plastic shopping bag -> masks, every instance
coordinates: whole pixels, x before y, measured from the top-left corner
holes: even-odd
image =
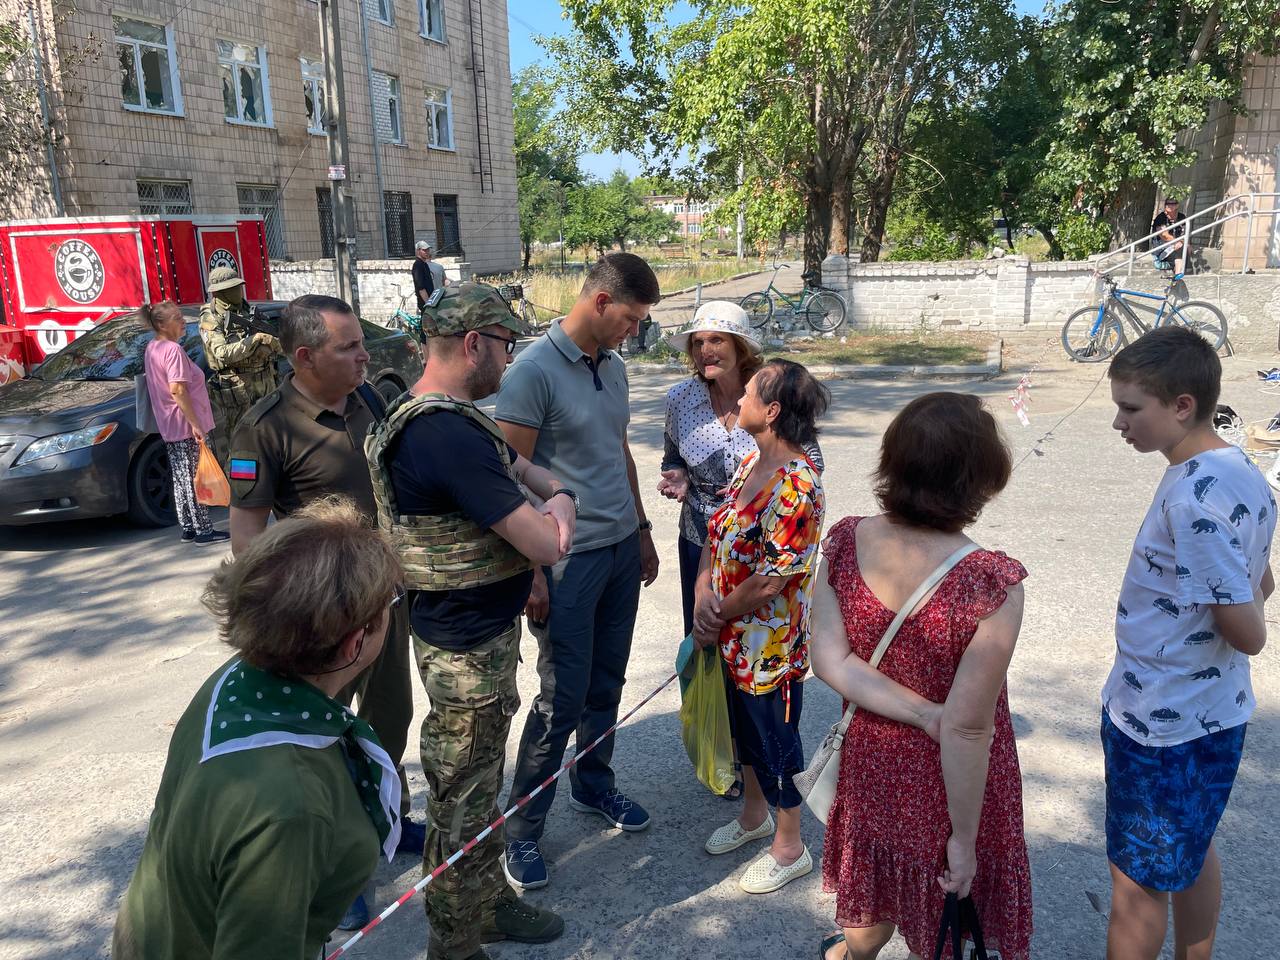
[[[716,794],[724,795],[734,783],[733,753],[724,676],[718,649],[711,647],[694,651],[691,660],[693,675],[686,691],[681,709],[682,737],[687,753],[694,766],[697,778]]]
[[[209,506],[229,506],[230,498],[230,490],[229,483],[215,457],[202,439],[199,444],[199,456],[194,483],[196,498],[199,503]]]

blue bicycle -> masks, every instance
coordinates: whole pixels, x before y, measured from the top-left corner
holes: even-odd
[[[1099,362],[1109,358],[1129,343],[1124,321],[1138,331],[1138,336],[1163,325],[1180,324],[1197,332],[1217,351],[1227,340],[1227,320],[1216,306],[1199,300],[1173,304],[1169,296],[1183,274],[1173,274],[1163,295],[1118,288],[1118,281],[1104,274],[1095,274],[1106,288],[1099,305],[1082,308],[1071,315],[1063,326],[1061,339],[1065,350],[1072,359],[1081,362]],[[1150,325],[1142,321],[1127,301],[1127,297],[1160,302],[1159,310]]]

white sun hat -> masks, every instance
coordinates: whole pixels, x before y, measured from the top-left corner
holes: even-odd
[[[703,303],[697,311],[691,324],[667,338],[667,343],[678,352],[688,352],[692,335],[698,332],[709,332],[714,331],[732,335],[745,343],[753,356],[762,356],[762,344],[750,325],[747,313],[740,305],[729,301],[718,300]]]

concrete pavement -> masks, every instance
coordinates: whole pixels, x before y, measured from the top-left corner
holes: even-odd
[[[175,530],[140,531],[115,520],[0,531],[0,609],[5,610],[0,679],[0,958],[76,960],[103,956],[120,897],[136,862],[174,722],[204,679],[227,657],[197,599],[220,556],[179,544]],[[1102,828],[1103,792],[1098,693],[1111,661],[1113,608],[1132,539],[1161,471],[1160,459],[1133,454],[1110,429],[1112,410],[1103,368],[1074,366],[1032,343],[998,380],[955,385],[987,398],[1007,432],[1018,465],[1009,488],[976,524],[975,539],[1020,559],[1028,569],[1026,618],[1008,682],[1024,777],[1026,824],[1035,891],[1035,958],[1101,957],[1105,926],[1083,893],[1110,896]],[[697,784],[679,739],[678,691],[673,684],[620,733],[614,758],[620,786],[650,808],[654,825],[643,834],[624,834],[569,809],[563,789],[556,797],[544,842],[553,882],[528,898],[565,914],[569,930],[558,942],[538,947],[498,944],[490,949],[499,960],[809,957],[832,924],[833,897],[823,893],[817,872],[768,897],[748,897],[735,884],[760,845],[714,859],[701,850],[706,836],[738,810]],[[1280,668],[1270,646],[1252,667],[1260,707],[1250,728],[1237,786],[1218,834],[1227,890],[1216,955],[1236,960],[1270,956],[1280,936],[1272,889],[1280,835],[1272,810],[1280,764]],[[675,505],[656,496],[664,395],[676,376],[633,378],[633,447],[663,563],[659,581],[642,595],[624,711],[669,675],[680,628]],[[875,510],[869,479],[882,429],[906,400],[942,385],[900,380],[832,382],[833,406],[823,432],[829,521]],[[426,934],[420,900],[411,901],[350,954],[355,957],[406,960],[425,956]],[[1271,356],[1229,359],[1224,398],[1248,419],[1273,415],[1280,397],[1262,392],[1252,370],[1273,365]],[[818,681],[807,692],[802,731],[810,750],[839,712],[838,699]],[[371,905],[384,906],[421,877],[413,857],[378,868]],[[1018,426],[1006,399],[1020,375],[1037,361],[1029,429]],[[527,635],[519,688],[527,706],[536,689],[533,640]],[[421,766],[407,755],[416,817],[423,808]],[[803,836],[817,857],[823,840],[820,824],[806,815]],[[906,947],[897,939],[881,956],[903,960]],[[1036,440],[1065,414],[1065,422],[1032,453]],[[520,714],[508,745],[508,770],[524,715]],[[426,713],[419,688],[417,721]]]

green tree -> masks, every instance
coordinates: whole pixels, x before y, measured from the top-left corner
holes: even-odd
[[[534,242],[546,242],[559,237],[567,188],[582,183],[577,145],[555,115],[555,92],[546,75],[535,67],[528,67],[513,79],[513,113],[521,244],[524,269],[528,271]]]
[[[1060,197],[1069,197],[1073,208],[1102,216],[1111,225],[1113,242],[1124,243],[1147,234],[1158,188],[1171,186],[1170,173],[1195,159],[1181,133],[1202,126],[1217,101],[1239,110],[1244,68],[1253,56],[1280,51],[1280,4],[1270,0],[1063,0],[1053,9],[1045,46],[1056,54],[1055,77],[1061,107],[1046,165],[1046,188]]]
[[[569,191],[565,216],[565,241],[569,246],[593,249],[602,256],[615,246],[625,251],[629,243],[657,241],[677,231],[679,226],[673,217],[645,204],[640,186],[619,169],[607,182],[591,181]]]

